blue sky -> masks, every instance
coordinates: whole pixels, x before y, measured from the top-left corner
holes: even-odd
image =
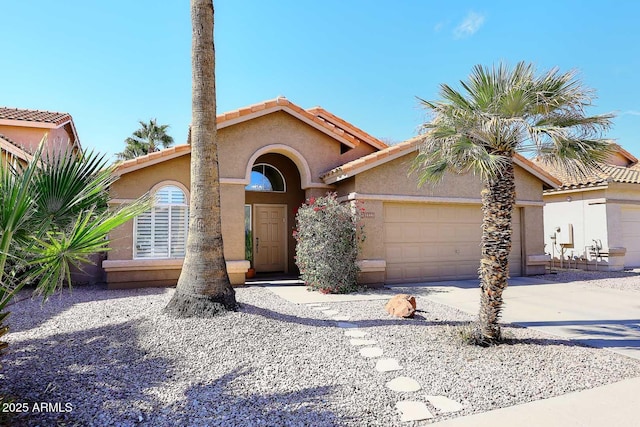
[[[215,4],[218,113],[224,112],[282,95],[304,108],[319,105],[377,137],[397,142],[411,137],[426,118],[415,97],[437,99],[439,83],[455,84],[467,76],[475,64],[534,62],[540,71],[557,66],[562,70],[578,69],[583,82],[597,91],[598,98],[588,113],[617,112],[614,128],[607,134],[640,158],[640,88],[636,76],[640,68],[640,32],[637,25],[640,6],[628,1],[457,1],[300,1],[219,0]],[[111,155],[124,147],[123,140],[138,127],[138,120],[158,119],[159,123],[170,124],[169,132],[179,144],[185,141],[191,113],[190,14],[188,1],[111,0],[107,2],[66,0],[62,2],[1,0],[3,43],[0,59],[0,106],[62,111],[72,113],[83,147]]]

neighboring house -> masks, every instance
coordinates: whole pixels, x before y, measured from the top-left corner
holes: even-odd
[[[81,150],[80,143],[71,114],[63,113],[24,109],[0,107],[0,145],[3,156],[11,155],[24,160],[30,159],[30,154],[35,152],[43,138],[46,137],[45,153],[52,154],[70,151],[75,153]],[[13,147],[19,148],[17,153]]]
[[[31,154],[22,148],[21,148],[19,144],[13,141],[4,135],[0,134],[0,161],[3,163],[7,163],[14,164],[19,163],[24,166],[27,162],[31,160]]]
[[[278,98],[218,116],[218,151],[221,182],[221,209],[225,259],[232,284],[242,284],[249,264],[245,259],[245,227],[252,227],[254,268],[259,272],[296,273],[294,229],[296,209],[307,199],[335,191],[342,200],[360,201],[366,210],[363,221],[366,239],[361,249],[361,283],[373,284],[469,278],[476,278],[480,257],[481,221],[481,181],[473,175],[447,175],[441,185],[418,188],[416,176],[408,176],[408,170],[420,142],[417,138],[389,147],[372,136],[321,108],[302,109],[284,98]],[[156,194],[157,205],[147,213],[111,233],[111,250],[103,263],[109,287],[161,286],[176,284],[183,261],[188,217],[190,145],[180,145],[121,163],[117,171],[120,178],[112,187],[112,204],[126,203],[148,192]],[[515,276],[544,273],[542,190],[556,186],[559,182],[521,156],[516,156],[517,205],[515,211],[511,274]]]
[[[640,267],[640,165],[637,158],[618,145],[616,150],[605,163],[600,165],[600,169],[581,177],[571,176],[547,165],[536,163],[552,175],[556,176],[563,184],[558,188],[545,190],[544,195],[545,248],[547,253],[553,255],[557,267],[562,257],[563,266],[593,269],[597,268],[614,271],[625,268]]]

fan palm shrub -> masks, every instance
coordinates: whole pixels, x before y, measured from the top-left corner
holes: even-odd
[[[483,217],[479,274],[481,293],[481,302],[478,325],[473,340],[479,344],[491,344],[500,341],[500,328],[498,323],[503,303],[502,293],[507,286],[512,235],[512,215],[516,194],[514,171],[514,154],[521,153],[537,156],[539,160],[561,168],[571,174],[583,174],[605,159],[611,151],[613,145],[601,136],[611,124],[612,114],[586,115],[586,108],[592,104],[594,92],[582,84],[574,70],[562,73],[556,68],[537,75],[534,65],[521,62],[512,68],[502,64],[492,67],[476,66],[467,80],[461,82],[462,91],[445,84],[440,87],[441,100],[434,101],[420,100],[422,105],[432,116],[432,121],[424,125],[424,141],[412,167],[419,172],[419,184],[427,182],[437,183],[448,170],[458,174],[471,172],[482,178],[483,186],[481,193]]]
[[[42,158],[42,144],[30,163],[23,167],[11,165],[7,162],[0,163],[0,337],[8,331],[5,321],[8,314],[5,310],[13,297],[27,284],[35,284],[35,292],[46,299],[64,285],[71,285],[71,268],[90,262],[89,257],[93,254],[107,250],[107,234],[114,228],[128,221],[149,207],[149,201],[145,198],[113,211],[107,208],[108,189],[115,179],[113,166],[108,167],[104,157],[94,153],[79,155],[47,155]],[[6,348],[6,343],[0,343],[0,349]]]

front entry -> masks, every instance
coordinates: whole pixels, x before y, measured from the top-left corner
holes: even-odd
[[[254,240],[253,244],[254,248],[254,267],[257,272],[286,272],[286,238],[285,234],[286,228],[286,205],[278,205],[256,204],[254,207]]]

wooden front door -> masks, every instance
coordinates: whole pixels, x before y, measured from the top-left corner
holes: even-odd
[[[286,272],[286,240],[285,236],[286,224],[286,205],[261,205],[255,204],[254,209],[254,267],[257,272]]]

